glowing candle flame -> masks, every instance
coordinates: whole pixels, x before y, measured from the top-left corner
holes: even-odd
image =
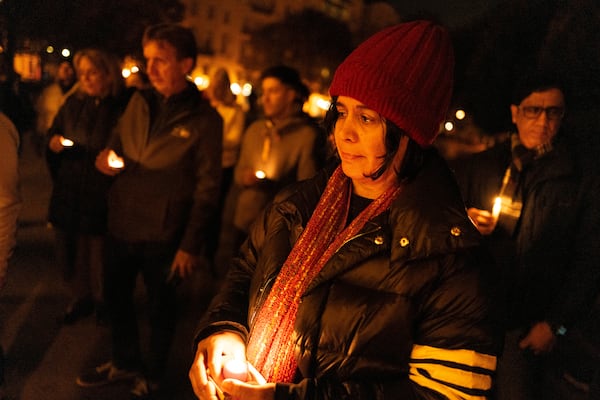
[[[247,362],[234,359],[231,359],[224,363],[223,370],[223,374],[224,378],[230,378],[237,379],[243,381],[247,381],[248,375],[248,367]]]
[[[266,174],[265,172],[261,170],[257,170],[255,173],[255,176],[259,179],[264,179],[266,178]]]
[[[501,197],[496,197],[494,200],[494,202],[492,210],[492,215],[495,221],[496,220],[497,220],[500,214],[502,206]]]
[[[108,155],[108,163],[110,167],[116,169],[120,169],[124,167],[124,162],[122,158],[118,156],[117,155],[113,150],[110,150],[109,154]]]
[[[60,142],[63,147],[71,147],[75,144],[74,143],[72,140],[65,138],[61,136],[60,141]]]

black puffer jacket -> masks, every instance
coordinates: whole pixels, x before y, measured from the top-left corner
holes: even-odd
[[[389,211],[368,222],[360,233],[341,248],[325,266],[303,295],[295,326],[302,350],[297,355],[299,372],[296,384],[277,384],[276,399],[441,399],[452,396],[486,395],[491,385],[491,372],[495,369],[497,345],[493,310],[489,301],[486,272],[491,271],[489,255],[479,247],[480,237],[468,219],[456,185],[446,165],[437,155],[430,154],[420,174],[406,186]],[[200,327],[197,341],[219,330],[235,330],[245,337],[256,313],[286,258],[310,217],[331,173],[329,168],[314,178],[295,185],[280,193],[254,226],[249,238],[231,269],[223,289],[215,298]]]

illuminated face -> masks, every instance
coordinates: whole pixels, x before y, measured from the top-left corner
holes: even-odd
[[[394,168],[388,168],[383,175],[374,181],[369,177],[381,167],[386,153],[385,141],[386,127],[384,118],[377,112],[369,108],[362,103],[352,98],[344,96],[339,96],[336,103],[336,108],[339,115],[334,128],[334,138],[344,174],[351,178],[356,193],[364,197],[374,198],[388,187],[388,183],[396,179]]]
[[[294,109],[293,105],[296,96],[296,92],[288,86],[282,83],[279,79],[272,77],[265,77],[262,82],[262,90],[261,99],[263,111],[266,118],[273,119],[283,119],[290,115]]]
[[[543,144],[550,142],[557,134],[562,121],[562,113],[564,110],[564,97],[562,91],[553,87],[552,89],[532,93],[527,97],[518,105],[511,105],[512,122],[516,125],[521,143],[527,148],[531,149]]]
[[[149,79],[154,88],[165,97],[169,97],[182,91],[187,87],[187,80],[186,76],[189,72],[194,61],[190,58],[178,59],[175,47],[166,42],[153,40],[146,43],[143,48],[144,56],[146,60],[146,71]]]
[[[108,75],[103,71],[97,68],[88,57],[82,56],[77,65],[77,72],[81,88],[87,95],[96,97],[97,96],[105,96],[108,91]]]

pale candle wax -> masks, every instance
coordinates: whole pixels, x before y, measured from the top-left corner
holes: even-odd
[[[118,169],[122,169],[124,166],[124,162],[122,158],[118,156],[117,155],[113,150],[110,150],[110,151],[108,155],[108,163],[111,168]]]
[[[246,361],[244,361],[233,359],[229,359],[231,360],[226,361],[223,367],[223,377],[227,379],[228,378],[237,379],[241,381],[247,381],[248,377],[248,366]]]

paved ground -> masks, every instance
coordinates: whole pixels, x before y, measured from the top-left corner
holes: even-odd
[[[61,273],[53,261],[53,233],[46,225],[45,218],[50,189],[50,184],[43,158],[38,156],[26,136],[21,157],[21,177],[24,205],[20,220],[17,249],[11,262],[7,286],[0,293],[0,341],[6,353],[6,392],[11,400],[116,400],[129,398],[129,384],[122,384],[110,387],[83,389],[75,385],[75,378],[83,370],[106,361],[110,352],[108,327],[97,327],[93,316],[70,326],[62,326],[57,323],[57,318],[65,309],[69,300],[67,291],[61,279]],[[178,324],[175,343],[171,353],[168,376],[158,399],[194,399],[187,377],[187,371],[193,356],[191,346],[195,323],[204,310],[213,292],[214,283],[208,271],[199,271],[193,280],[183,283],[180,288],[180,320]],[[143,338],[146,339],[143,284],[139,284],[136,296]]]

